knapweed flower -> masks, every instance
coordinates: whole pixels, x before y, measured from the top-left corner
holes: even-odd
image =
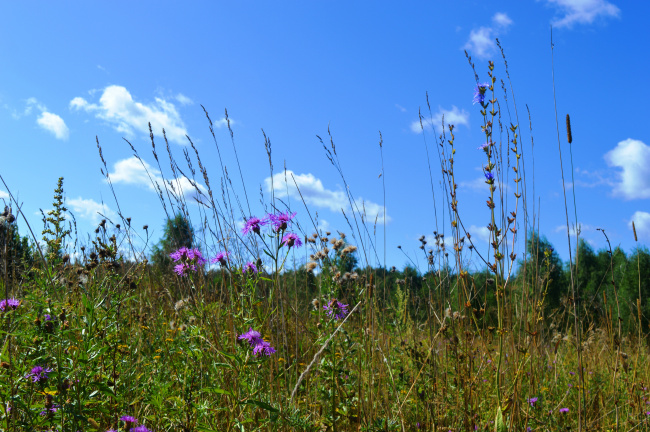
[[[348,305],[340,303],[337,299],[332,299],[328,304],[323,306],[324,309],[329,317],[338,320],[345,318],[348,313]]]
[[[124,415],[118,420],[125,422],[125,430],[133,430],[132,426],[133,427],[138,424],[138,420],[134,417],[129,415]]]
[[[260,333],[254,330],[250,327],[248,332],[244,333],[237,338],[243,340],[247,340],[253,349],[253,354],[257,356],[257,355],[264,354],[269,356],[277,351],[272,347],[269,342],[264,341]]]
[[[302,246],[302,242],[298,236],[294,233],[288,233],[283,236],[281,244],[288,246],[289,248],[294,247],[298,247]]]
[[[485,172],[485,175],[484,173],[487,182],[492,182],[494,179],[494,175],[490,172]]]
[[[245,235],[252,231],[253,232],[259,234],[260,232],[260,228],[268,223],[267,218],[261,219],[254,217],[252,217],[247,220],[243,229],[242,228],[242,233]]]
[[[533,407],[534,407],[536,402],[538,401],[538,397],[531,397],[533,398],[529,398],[528,401],[532,408]]]
[[[244,333],[238,337],[238,339],[243,340],[247,340],[251,346],[255,346],[263,341],[261,334],[250,327],[248,332]]]
[[[473,101],[474,104],[479,103],[479,104],[483,104],[484,103],[485,95],[486,90],[490,87],[488,83],[480,83],[476,85]]]
[[[207,261],[203,257],[199,249],[188,249],[187,247],[183,247],[172,253],[169,256],[178,264],[174,266],[174,270],[178,275],[182,276],[191,270],[192,271],[196,271],[198,266],[205,264]]]
[[[227,264],[228,256],[231,254],[228,252],[219,252],[210,262],[214,264],[218,263],[224,266]]]
[[[271,346],[268,342],[262,340],[259,344],[255,345],[253,352],[254,355],[258,355],[263,354],[269,356],[272,354],[276,352],[275,348]]]
[[[569,408],[560,408],[559,411],[561,413],[565,413],[569,412]]]
[[[48,368],[44,368],[41,366],[35,366],[30,372],[30,373],[26,375],[26,378],[31,378],[34,383],[46,380],[48,379],[48,375],[47,374],[53,370]]]
[[[281,213],[276,215],[274,214],[268,214],[268,219],[273,224],[273,229],[276,233],[287,229],[289,222],[294,218],[296,214],[295,212],[291,214],[287,211],[286,213]]]
[[[249,262],[245,264],[243,269],[243,273],[250,273],[254,274],[258,273],[258,270],[256,266],[253,262]]]
[[[1,301],[0,302],[0,311],[4,312],[5,311],[10,308],[14,310],[18,308],[20,305],[20,301],[14,298],[9,298],[11,299],[5,299]]]

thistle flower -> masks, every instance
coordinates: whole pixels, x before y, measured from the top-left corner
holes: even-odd
[[[237,338],[240,340],[247,340],[251,346],[253,346],[258,344],[262,342],[262,337],[260,333],[254,330],[250,327],[248,332],[244,333]]]
[[[291,214],[287,211],[288,212],[277,214],[268,214],[267,216],[268,220],[272,223],[273,229],[276,233],[287,229],[288,225],[295,216],[296,212]]]
[[[183,247],[169,255],[174,261],[179,263],[174,266],[174,270],[178,275],[182,276],[191,270],[192,271],[196,271],[198,266],[205,264],[207,261],[202,255],[199,249],[188,249],[187,247]]]
[[[31,378],[34,383],[44,381],[48,379],[48,375],[47,374],[53,370],[49,368],[44,368],[41,366],[36,366],[24,377],[27,378]]]
[[[261,219],[254,217],[252,217],[247,220],[243,229],[242,228],[242,233],[245,235],[252,231],[259,235],[261,226],[265,225],[269,222],[267,218]]]
[[[295,246],[298,247],[302,246],[302,243],[299,237],[294,233],[288,233],[283,236],[281,244],[288,246],[290,248]]]
[[[329,304],[322,306],[328,316],[333,319],[338,320],[345,318],[348,313],[348,305],[340,303],[337,299],[332,299]]]
[[[219,263],[224,267],[227,263],[228,257],[231,253],[223,251],[225,252],[219,252],[210,262],[214,264]]]
[[[1,301],[0,302],[0,311],[4,312],[5,311],[9,308],[13,309],[13,310],[17,309],[20,305],[20,301],[14,298],[9,298],[11,299],[5,299]]]
[[[482,105],[484,103],[485,95],[486,90],[490,87],[488,83],[481,83],[476,85],[473,101],[474,104],[478,103]]]
[[[253,350],[253,355],[258,355],[263,354],[269,356],[274,353],[276,352],[275,348],[271,346],[268,342],[262,340],[261,342],[256,345],[255,346]]]
[[[135,417],[127,415],[123,415],[119,420],[125,422],[125,430],[133,430],[132,427],[137,425],[138,421]]]
[[[243,272],[244,274],[249,273],[255,274],[258,273],[258,270],[256,266],[253,262],[249,262],[244,265]]]

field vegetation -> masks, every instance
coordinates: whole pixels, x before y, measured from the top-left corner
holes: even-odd
[[[184,155],[187,166],[181,170],[168,146],[163,154],[152,130],[151,145],[156,162],[170,164],[174,178],[155,186],[161,203],[164,237],[153,245],[146,226],[133,226],[131,215],[119,213],[117,221],[105,217],[90,236],[77,233],[75,219],[66,207],[63,177],[56,186],[51,210],[43,215],[43,228],[29,225],[18,202],[9,201],[0,219],[0,429],[7,431],[467,431],[650,430],[650,368],[647,338],[650,322],[650,252],[640,244],[632,251],[611,248],[595,251],[579,236],[578,208],[565,206],[570,259],[564,263],[540,230],[535,205],[533,143],[521,143],[521,128],[532,130],[531,119],[521,124],[504,57],[505,80],[497,79],[491,62],[482,81],[475,70],[475,109],[482,116],[483,146],[456,143],[452,124],[424,142],[431,176],[441,176],[443,188],[434,200],[447,221],[435,227],[434,242],[419,238],[424,269],[414,264],[401,269],[387,266],[375,234],[387,227],[369,219],[347,188],[351,211],[345,214],[347,225],[327,233],[317,229],[317,216],[303,203],[288,204],[272,195],[263,197],[260,214],[251,213],[245,178],[232,180],[225,166],[205,167],[191,140]],[[484,216],[491,236],[489,254],[476,247],[459,211],[454,159],[470,151],[485,154],[483,169],[488,195]],[[348,187],[332,134],[321,140],[326,157]],[[188,179],[200,197],[200,203],[186,202],[178,178]],[[567,140],[558,141],[559,157],[569,158],[573,136],[566,116]],[[116,198],[106,164],[98,141],[102,171]],[[219,187],[212,186],[208,168],[218,170]],[[265,143],[271,174],[273,157],[269,139]],[[244,193],[232,185],[241,181]],[[26,229],[18,233],[18,218]]]

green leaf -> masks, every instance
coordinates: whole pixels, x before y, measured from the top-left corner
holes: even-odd
[[[506,432],[507,428],[503,419],[503,415],[502,412],[501,407],[497,407],[497,412],[495,420],[495,432]]]
[[[234,396],[232,392],[220,388],[214,387],[206,387],[208,388],[203,388],[203,390],[209,392],[219,394],[224,394],[232,397]]]
[[[264,402],[255,400],[252,400],[248,399],[250,400],[241,401],[240,404],[244,404],[255,405],[270,412],[275,413],[279,412],[280,411],[269,404]]]

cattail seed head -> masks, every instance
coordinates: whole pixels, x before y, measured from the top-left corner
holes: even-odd
[[[568,113],[566,116],[566,121],[567,137],[568,143],[571,144],[572,142],[572,132],[571,130],[570,117]]]

